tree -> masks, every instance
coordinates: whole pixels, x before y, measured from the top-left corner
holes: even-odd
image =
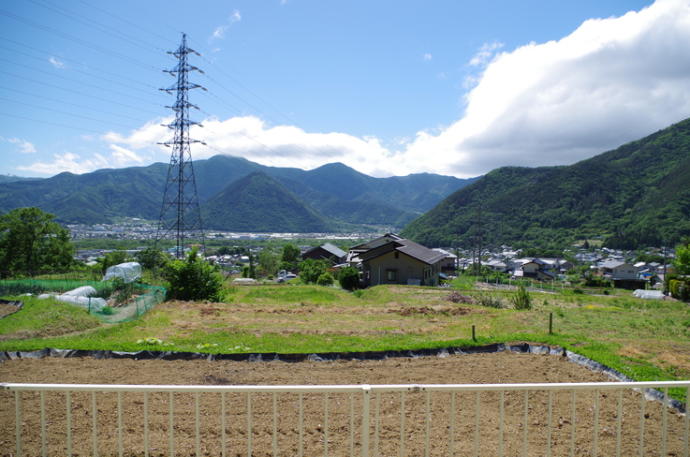
[[[351,291],[359,288],[359,272],[355,267],[349,266],[340,270],[338,276],[338,280],[342,288]]]
[[[31,276],[44,272],[65,271],[74,264],[73,256],[74,248],[70,240],[70,235],[69,231],[54,221],[54,216],[35,207],[28,207],[15,209],[4,215],[0,216],[0,277],[5,277],[19,275],[27,275]]]
[[[284,246],[281,257],[280,269],[284,269],[289,271],[293,271],[296,269],[301,252],[299,248],[295,245],[289,243]]]
[[[163,272],[163,277],[169,282],[168,295],[171,298],[183,300],[204,300],[219,301],[222,297],[222,285],[223,279],[217,267],[208,263],[198,255],[197,250],[193,249],[185,260],[174,260],[168,263]]]
[[[303,283],[309,284],[316,283],[318,279],[321,275],[327,271],[328,265],[327,261],[323,260],[306,259],[299,264],[299,276]]]
[[[149,247],[137,253],[135,257],[142,267],[146,269],[153,270],[164,267],[169,258],[161,250],[151,247]]]
[[[270,249],[266,248],[261,251],[258,256],[259,270],[262,275],[267,276],[276,274],[278,267],[278,256]]]
[[[674,265],[676,269],[676,274],[681,275],[690,275],[690,240],[685,240],[684,244],[678,245],[675,250],[675,256]]]

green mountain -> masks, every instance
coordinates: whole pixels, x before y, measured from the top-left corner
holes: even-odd
[[[0,174],[0,183],[5,183],[21,181],[32,180],[38,180],[42,178],[36,178],[22,177],[11,175],[6,175]]]
[[[331,232],[335,227],[303,203],[285,187],[265,173],[255,172],[234,182],[203,204],[201,211],[205,226],[211,229],[230,231],[303,232]]]
[[[220,155],[194,162],[198,195],[202,205],[231,184],[253,173],[261,172],[273,178],[324,218],[332,220],[343,228],[352,229],[352,225],[383,225],[400,227],[434,206],[444,197],[471,181],[437,175],[411,175],[406,177],[376,178],[362,174],[342,164],[331,164],[309,171],[293,168],[267,167],[241,158]],[[153,220],[158,219],[168,164],[157,163],[146,167],[134,167],[119,169],[105,169],[80,175],[63,173],[47,179],[0,182],[0,213],[22,206],[37,206],[56,215],[59,222],[92,224],[112,222],[117,217],[136,217]]]
[[[480,235],[485,246],[503,244],[545,246],[560,246],[578,239],[603,238],[610,247],[631,248],[675,243],[683,236],[690,236],[690,118],[642,139],[570,166],[530,168],[506,167],[497,169],[452,194],[430,211],[408,225],[402,232],[404,236],[427,245],[468,246]]]

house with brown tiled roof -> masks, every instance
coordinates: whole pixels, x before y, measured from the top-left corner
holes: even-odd
[[[430,249],[412,241],[403,238],[395,234],[390,233],[371,241],[351,248],[348,257],[350,264],[357,266],[362,272],[362,285],[365,287],[382,284],[400,284],[434,286],[438,285],[442,262],[447,257],[444,253]]]

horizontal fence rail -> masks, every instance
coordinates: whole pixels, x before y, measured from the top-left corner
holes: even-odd
[[[0,455],[33,456],[160,456],[322,456],[326,457],[485,456],[689,456],[690,422],[682,404],[671,401],[671,395],[690,404],[690,381],[658,382],[550,383],[518,384],[450,384],[250,386],[116,385],[34,384],[0,383]]]

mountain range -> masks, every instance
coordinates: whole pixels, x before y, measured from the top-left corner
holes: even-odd
[[[194,161],[197,188],[205,225],[209,229],[240,231],[271,231],[301,232],[350,230],[367,225],[400,227],[430,209],[445,197],[473,180],[432,174],[414,174],[402,177],[376,178],[361,173],[340,163],[331,163],[309,171],[293,168],[268,167],[237,157],[218,155],[207,159]],[[168,164],[156,163],[149,166],[99,170],[79,175],[66,172],[46,179],[0,179],[0,213],[19,207],[35,206],[54,214],[59,222],[91,224],[111,222],[118,217],[136,217],[153,220],[158,219]]]
[[[485,246],[504,244],[531,246],[562,246],[575,240],[602,239],[606,246],[629,249],[646,246],[669,246],[690,235],[690,118],[639,140],[569,166],[528,168],[506,167],[496,169],[467,186],[453,193],[431,210],[408,225],[401,234],[418,242],[432,246],[472,246],[480,242]]]

